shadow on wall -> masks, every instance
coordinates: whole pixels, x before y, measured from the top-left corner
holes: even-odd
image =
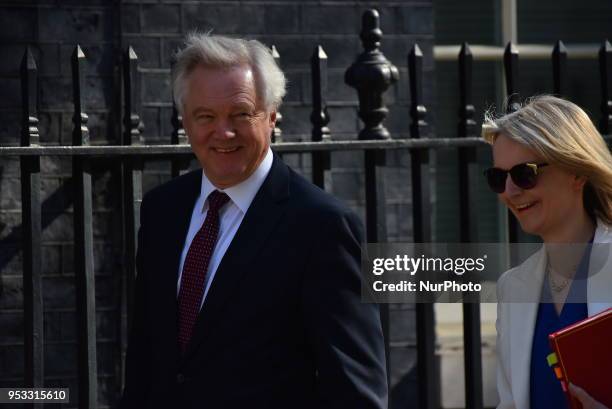
[[[66,200],[67,197],[71,197],[73,189],[72,179],[65,179],[58,189],[55,190],[41,205],[41,231],[49,226],[58,215],[65,211],[71,206],[72,200]],[[23,238],[23,224],[18,224],[0,240],[0,270],[0,274],[9,263],[17,254],[21,252],[21,246],[16,244],[21,242]],[[0,235],[8,225],[0,220]],[[2,180],[3,168],[0,167],[0,180]],[[2,281],[0,281],[0,297],[2,294]],[[3,191],[0,191],[1,196]]]

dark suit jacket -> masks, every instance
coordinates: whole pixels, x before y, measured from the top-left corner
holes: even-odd
[[[378,305],[362,303],[360,297],[360,257],[363,229],[358,217],[339,202],[294,172],[275,155],[271,171],[253,201],[219,267],[201,311],[185,356],[181,358],[177,340],[177,286],[179,262],[194,204],[200,193],[202,170],[196,170],[150,191],[142,201],[137,262],[138,270],[133,321],[127,355],[126,382],[121,408],[240,408],[311,408],[387,408],[387,394],[383,340]]]

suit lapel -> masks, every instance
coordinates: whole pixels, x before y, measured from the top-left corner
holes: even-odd
[[[158,300],[164,304],[163,310],[168,313],[163,315],[168,318],[169,322],[159,327],[167,328],[174,340],[177,356],[179,356],[177,310],[177,295],[178,273],[180,262],[180,258],[189,227],[194,205],[201,191],[201,184],[202,170],[198,170],[185,175],[182,180],[176,181],[183,184],[177,187],[177,197],[184,197],[184,200],[171,201],[172,205],[168,207],[168,213],[174,215],[165,225],[163,237],[158,238],[164,243],[159,249],[168,255],[159,269],[159,275],[162,289],[172,289],[169,291],[165,290],[161,293],[168,295],[164,300]]]
[[[226,252],[218,268],[197,320],[185,357],[189,357],[203,340],[210,336],[212,327],[221,314],[223,307],[229,299],[233,289],[248,270],[254,259],[264,246],[277,224],[282,219],[285,209],[282,202],[289,196],[289,172],[287,166],[275,155],[272,167],[266,179],[255,197],[243,219],[238,230]]]
[[[170,221],[168,230],[169,234],[167,238],[169,255],[169,266],[172,270],[172,274],[168,274],[174,281],[173,287],[177,289],[178,273],[180,258],[191,221],[194,205],[200,194],[201,190],[201,186],[202,170],[197,170],[185,176],[184,185],[179,187],[180,193],[185,199],[176,201],[175,208],[171,210],[177,216]],[[174,296],[176,297],[176,290]]]

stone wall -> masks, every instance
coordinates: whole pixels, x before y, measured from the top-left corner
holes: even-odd
[[[26,45],[30,45],[38,66],[38,109],[40,140],[43,145],[71,144],[73,102],[70,57],[78,41],[88,58],[84,107],[89,116],[90,136],[94,144],[115,143],[118,139],[119,99],[117,53],[119,48],[118,25],[118,11],[111,1],[44,1],[0,1],[0,80],[1,106],[0,145],[14,145],[19,144],[21,105],[19,69]],[[43,275],[42,284],[44,309],[45,381],[47,386],[70,386],[72,402],[76,402],[76,338],[75,289],[73,261],[73,215],[70,179],[71,171],[70,158],[44,157],[41,162],[43,245]],[[96,266],[99,395],[101,404],[108,405],[118,393],[116,382],[120,352],[117,347],[117,307],[119,300],[114,289],[116,279],[121,271],[119,235],[121,220],[117,218],[118,197],[116,188],[117,172],[116,165],[96,163],[94,167],[94,233]],[[0,386],[23,386],[23,318],[20,191],[18,158],[1,158],[0,167]]]

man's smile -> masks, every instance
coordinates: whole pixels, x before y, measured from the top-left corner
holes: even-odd
[[[232,153],[240,149],[240,147],[233,147],[225,148],[217,147],[213,147],[212,150],[218,153],[227,154]]]

